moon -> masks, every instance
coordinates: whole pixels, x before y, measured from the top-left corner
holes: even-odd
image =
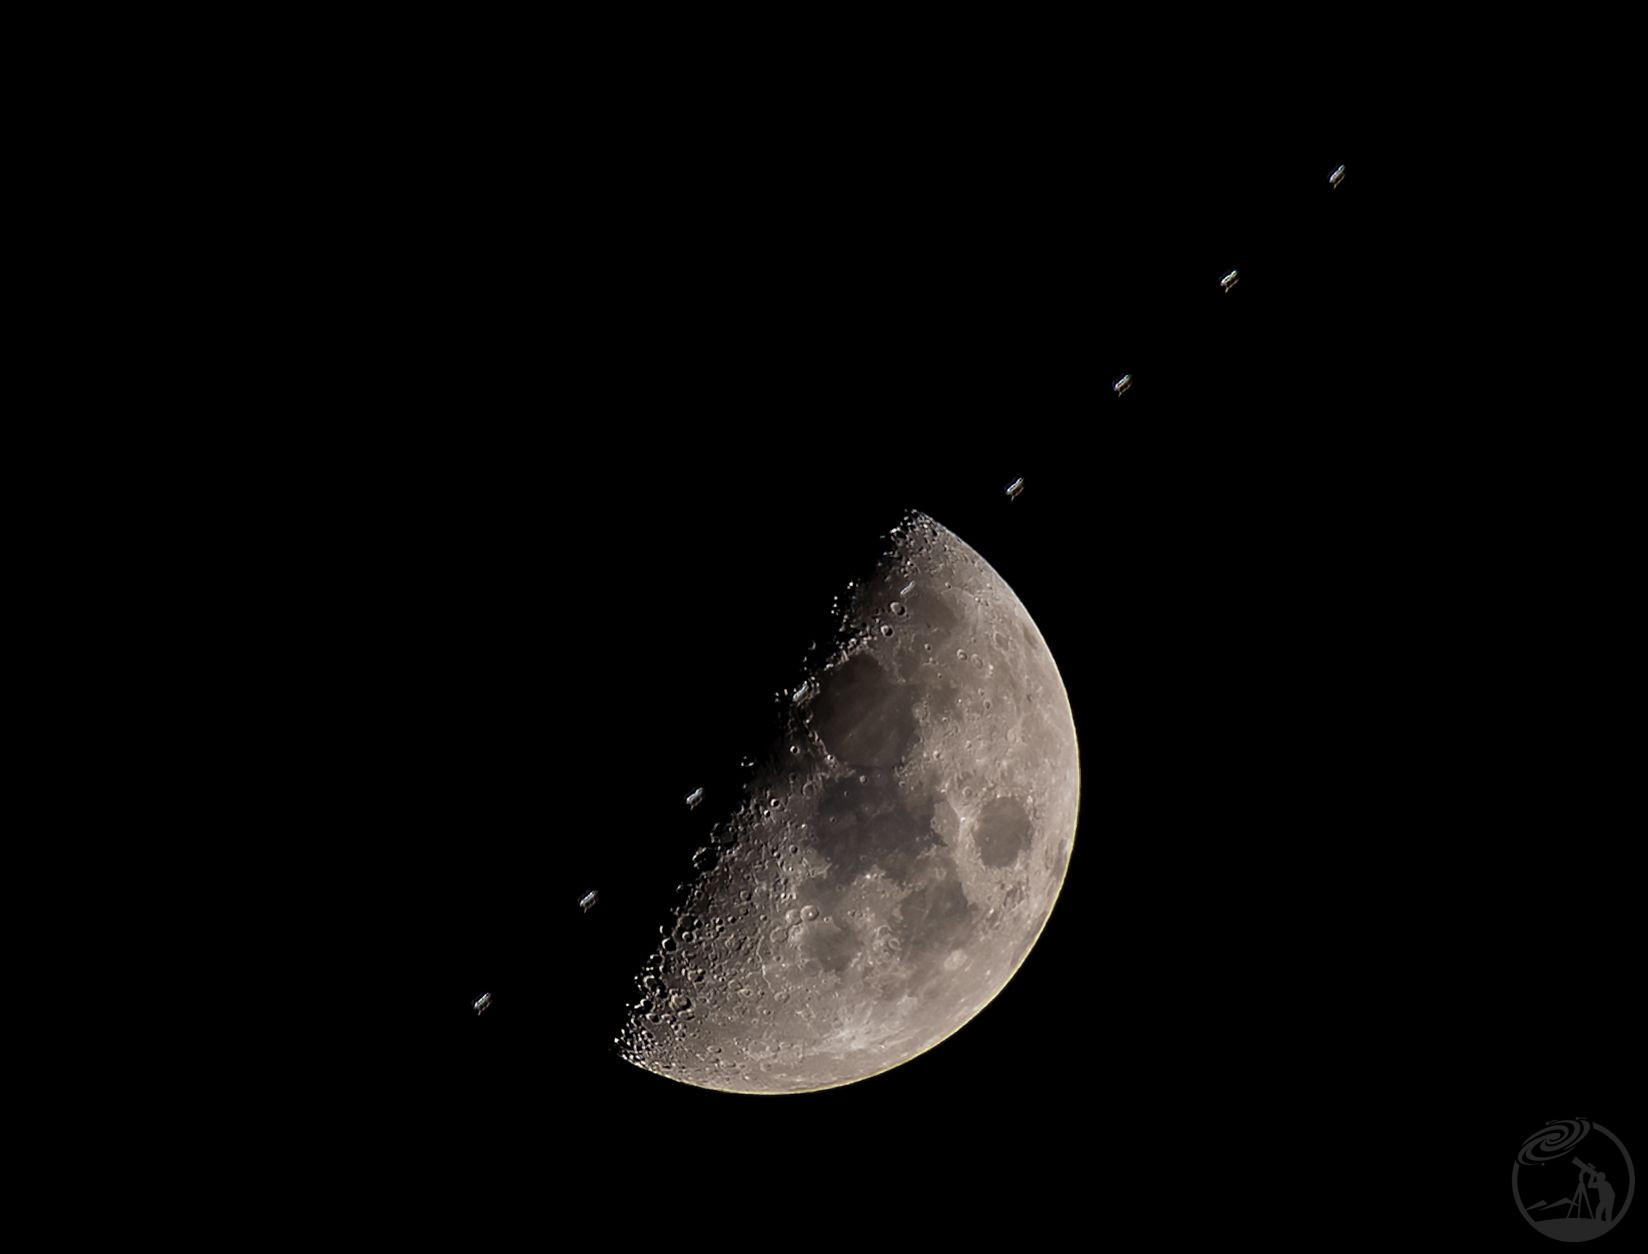
[[[621,1058],[658,1075],[710,1089],[769,1094],[811,1091],[853,1083],[901,1064],[944,1040],[985,1008],[1019,968],[1045,926],[1065,877],[1074,841],[1079,795],[1078,744],[1067,694],[1044,638],[1013,591],[975,550],[925,514],[910,513],[893,529],[872,577],[850,587],[834,651],[785,697],[784,733],[753,779],[745,798],[693,858],[695,872],[643,969],[616,1041]]]

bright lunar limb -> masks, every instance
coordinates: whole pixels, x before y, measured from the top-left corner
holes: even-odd
[[[642,974],[618,1041],[623,1058],[648,1070],[701,1087],[755,1093],[803,1092],[851,1083],[905,1062],[949,1036],[993,999],[1021,964],[1046,923],[1066,873],[1076,826],[1079,774],[1075,729],[1065,689],[1042,635],[1014,593],[977,552],[924,514],[900,522],[872,579],[852,588],[840,648],[795,691],[781,740],[755,778],[746,801],[694,860],[698,872]]]

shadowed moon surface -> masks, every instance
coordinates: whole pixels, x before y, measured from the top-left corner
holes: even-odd
[[[802,1092],[847,1084],[896,1066],[944,1039],[986,1006],[1017,970],[1046,923],[1066,873],[1076,826],[1079,774],[1074,724],[1061,679],[1039,631],[1011,589],[975,551],[931,518],[914,513],[890,533],[890,546],[870,579],[852,589],[838,649],[794,692],[783,733],[741,804],[693,860],[698,874],[644,969],[618,1041],[623,1058],[689,1085],[754,1093]]]

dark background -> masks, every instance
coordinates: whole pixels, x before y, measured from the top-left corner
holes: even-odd
[[[1380,1223],[1388,1199],[1501,1198],[1503,1165],[1546,1119],[1583,1112],[1632,1142],[1621,1034],[1627,696],[1616,437],[1572,406],[1553,412],[1511,356],[1462,351],[1482,309],[1515,294],[1468,287],[1469,223],[1440,213],[1437,169],[1323,101],[1317,130],[1205,121],[1174,143],[1093,141],[1078,94],[1055,81],[1009,108],[912,101],[894,110],[769,85],[759,98],[706,85],[619,95],[558,119],[528,160],[509,129],[425,130],[417,162],[373,173],[358,285],[371,422],[317,432],[336,482],[316,489],[309,518],[326,551],[317,628],[337,684],[316,739],[355,800],[316,853],[367,892],[351,1023],[394,1042],[343,1078],[384,1099],[382,1119],[505,1182],[552,1175],[560,1205],[617,1221],[629,1206],[762,1212],[793,1192],[824,1227],[867,1209],[922,1207],[962,1231],[959,1197],[1019,1216],[1102,1215],[1141,1242],[1156,1224],[1264,1223],[1280,1244],[1308,1238],[1276,1213]],[[626,1066],[609,1049],[632,972],[654,936],[664,900],[774,725],[773,700],[888,526],[921,508],[980,550],[1017,592],[1046,635],[1069,691],[1083,754],[1082,814],[1067,884],[1042,940],[998,999],[953,1039],[892,1072],[842,1089],[774,1100],[697,1091]],[[1437,1125],[1481,1132],[1469,1162],[1414,1162]]]

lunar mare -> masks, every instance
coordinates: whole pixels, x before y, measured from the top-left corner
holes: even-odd
[[[1080,781],[1075,726],[1062,682],[1042,635],[1010,588],[976,551],[926,515],[912,514],[889,533],[890,545],[871,578],[852,588],[837,652],[794,692],[781,740],[750,786],[748,799],[693,860],[698,871],[644,971],[617,1042],[624,1059],[662,1075],[702,1087],[757,1093],[806,1092],[851,1083],[905,1062],[946,1038],[989,1003],[1017,970],[1044,927],[1065,876],[1075,832]]]

